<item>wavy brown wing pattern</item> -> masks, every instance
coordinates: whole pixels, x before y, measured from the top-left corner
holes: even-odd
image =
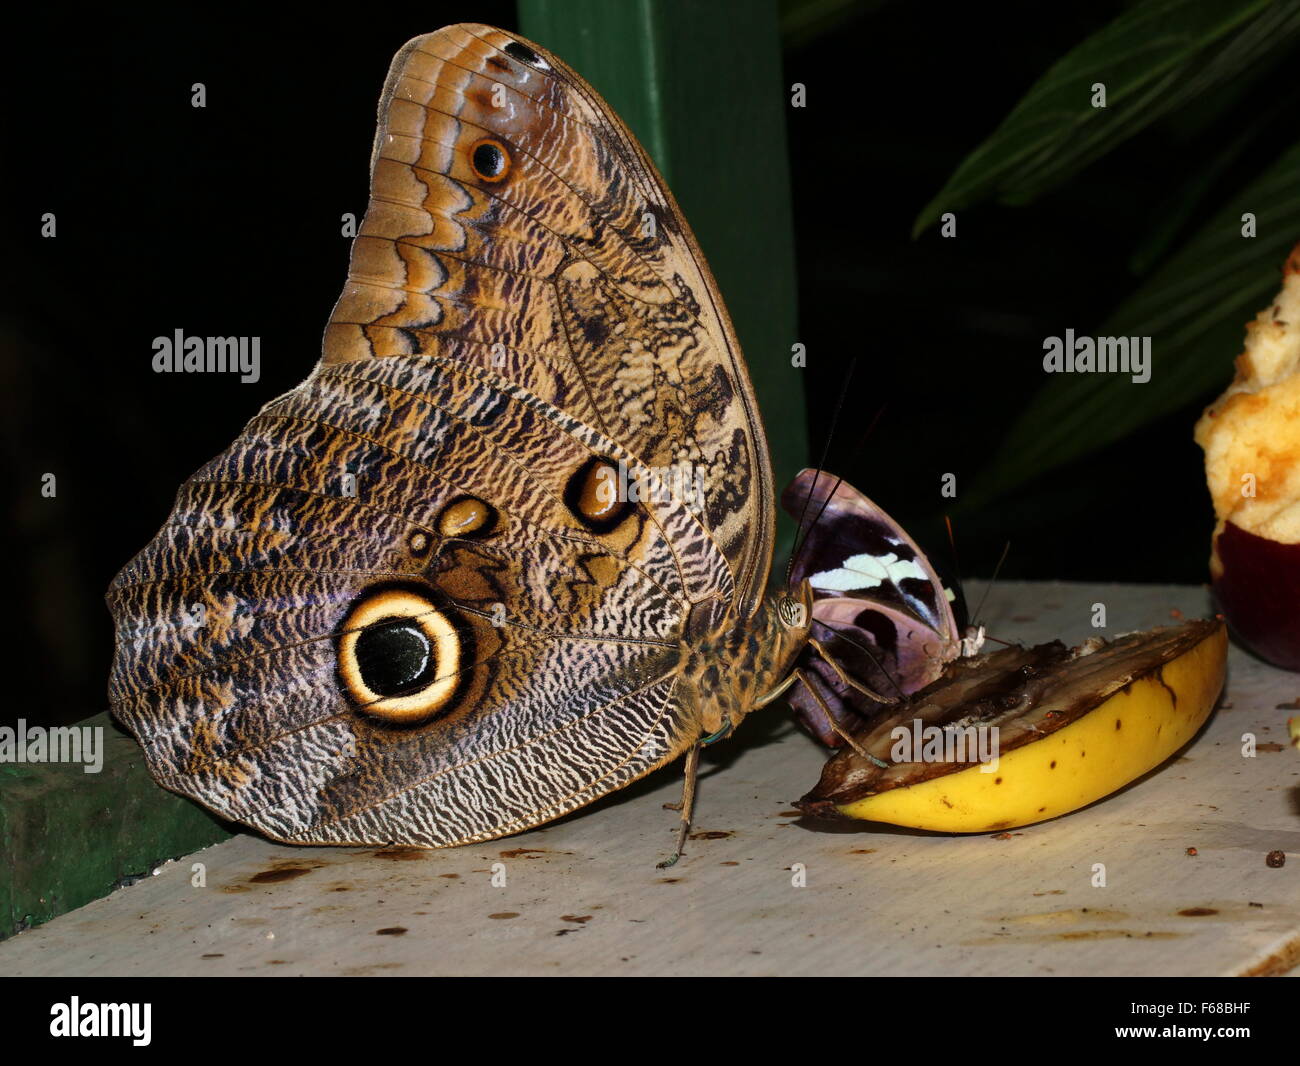
[[[700,469],[709,488],[704,522],[744,584],[740,613],[749,615],[763,592],[770,560],[775,501],[767,449],[748,376],[715,283],[676,204],[641,147],[594,90],[557,58],[500,31],[481,26],[454,26],[410,42],[397,54],[384,89],[373,156],[371,204],[354,248],[348,283],[325,334],[325,364],[379,356],[439,353],[487,368],[599,430],[656,469],[687,461]]]
[[[638,144],[588,85],[543,49],[497,30],[467,24],[412,40],[396,56],[381,101],[368,212],[354,247],[348,281],[326,331],[323,359],[304,384],[262,409],[230,447],[185,483],[161,532],[116,578],[108,594],[118,633],[109,696],[162,784],[282,841],[446,846],[505,835],[556,818],[667,763],[700,736],[699,700],[680,690],[685,618],[698,603],[747,618],[760,602],[770,564],[774,491],[752,391],[716,288],[679,211]],[[649,484],[671,466],[698,474],[704,497],[670,491],[633,501],[608,498],[609,475]]]

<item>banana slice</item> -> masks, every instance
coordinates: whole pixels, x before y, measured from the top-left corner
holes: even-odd
[[[1014,647],[951,663],[942,677],[894,708],[886,718],[872,720],[827,762],[818,785],[796,805],[808,815],[849,817],[946,832],[985,832],[1032,824],[1076,810],[1119,789],[1167,759],[1196,734],[1217,702],[1225,677],[1227,638],[1222,620],[1201,620],[1067,649],[1060,641],[1031,648]]]

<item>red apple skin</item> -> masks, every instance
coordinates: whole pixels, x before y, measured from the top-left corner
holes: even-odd
[[[1272,664],[1293,671],[1300,671],[1300,544],[1282,544],[1246,531],[1228,522],[1214,544],[1222,570],[1213,583],[1214,593],[1228,622],[1239,642]]]

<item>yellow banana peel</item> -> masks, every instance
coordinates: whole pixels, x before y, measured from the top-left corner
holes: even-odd
[[[1228,639],[1223,622],[1211,620],[1156,630],[1068,651],[1058,644],[1031,649],[1015,648],[952,664],[942,678],[916,694],[831,759],[817,788],[800,802],[803,810],[954,833],[988,832],[1032,824],[1079,809],[1118,790],[1160,765],[1189,741],[1208,718],[1223,687]],[[927,759],[926,755],[952,754],[957,737],[967,738],[963,760]],[[1000,744],[971,743],[981,729],[993,731]],[[935,742],[919,749],[915,742],[925,733]]]

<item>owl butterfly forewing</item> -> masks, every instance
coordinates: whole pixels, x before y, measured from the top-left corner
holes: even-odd
[[[807,580],[813,592],[811,637],[827,650],[843,671],[888,700],[898,700],[935,680],[949,662],[963,653],[962,633],[952,606],[957,595],[944,585],[930,560],[898,523],[857,489],[826,471],[805,469],[784,489],[782,505],[800,524],[801,543],[791,564],[791,585]],[[825,744],[837,748],[845,740],[827,719],[827,711],[845,729],[881,706],[847,684],[827,659],[808,650],[800,657],[801,681],[791,689],[789,700],[802,724]]]
[[[791,664],[807,631],[782,625],[763,593],[771,558],[774,496],[766,445],[748,375],[715,285],[677,206],[640,146],[590,86],[543,48],[489,27],[462,24],[412,40],[396,55],[383,91],[371,163],[371,197],[317,367],[303,384],[262,409],[229,449],[184,483],[163,530],[117,577],[108,595],[119,633],[110,689],[116,714],[140,740],[155,778],[220,813],[284,841],[445,846],[503,836],[553,819],[650,772],[742,716]],[[668,490],[634,501],[605,492],[616,479],[662,486],[666,468],[689,468],[706,488],[702,501]]]

